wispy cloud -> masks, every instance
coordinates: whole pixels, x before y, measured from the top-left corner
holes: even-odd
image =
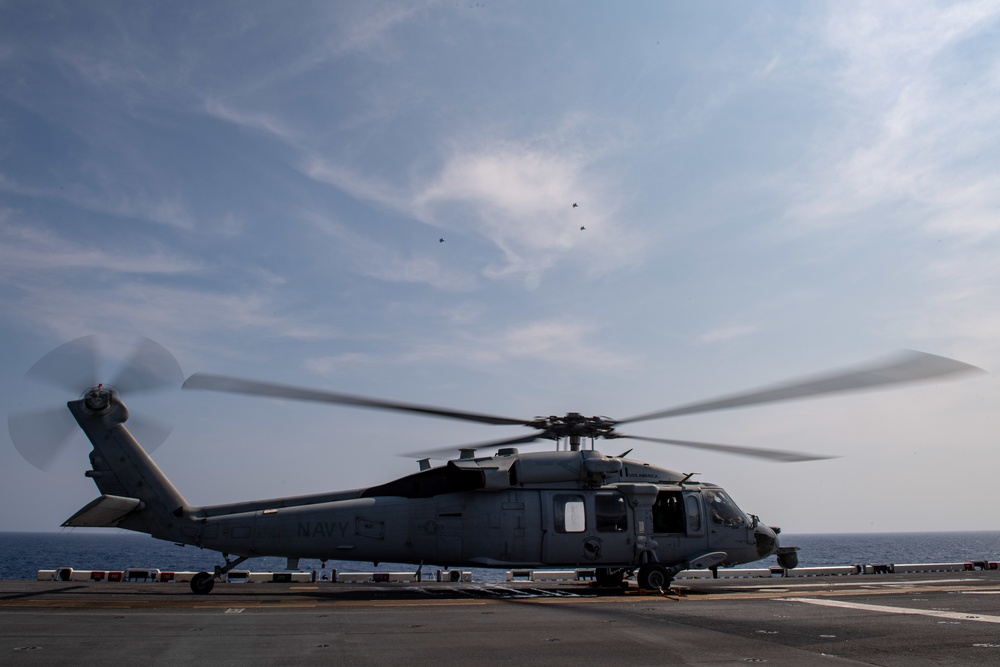
[[[301,133],[291,124],[286,122],[275,114],[254,110],[239,109],[234,105],[218,97],[208,97],[204,102],[204,111],[215,118],[240,126],[264,132],[284,142],[296,145],[301,142]]]
[[[123,192],[118,186],[106,187],[99,181],[114,179],[110,174],[96,175],[96,181],[88,187],[77,183],[43,186],[25,185],[0,172],[0,190],[17,195],[61,201],[88,211],[120,217],[133,218],[187,230],[195,228],[197,224],[194,216],[180,199],[134,191]]]
[[[14,223],[8,220],[14,216],[8,211],[0,211],[0,276],[6,276],[9,281],[18,281],[34,274],[57,274],[64,276],[68,273],[78,273],[82,270],[105,273],[141,275],[187,274],[204,272],[205,268],[200,262],[177,255],[153,243],[149,249],[141,250],[131,247],[128,252],[111,250],[36,228]]]
[[[356,197],[441,229],[474,234],[492,243],[501,253],[502,260],[481,268],[485,277],[527,276],[533,280],[562,261],[578,260],[587,265],[590,272],[603,272],[625,263],[640,261],[643,243],[616,217],[617,197],[591,173],[594,158],[568,151],[562,156],[555,150],[508,142],[487,142],[490,146],[475,150],[458,150],[448,156],[433,177],[415,185],[390,185],[325,158],[310,156],[303,165],[304,173]]]
[[[912,222],[935,220],[964,198],[958,192],[987,194],[998,177],[982,170],[976,155],[1000,143],[1000,132],[994,120],[1000,112],[1000,61],[994,49],[963,49],[962,45],[975,39],[988,39],[985,33],[997,23],[1000,9],[995,3],[934,4],[916,3],[877,3],[849,12],[832,10],[823,36],[831,52],[841,58],[842,65],[831,78],[830,103],[840,111],[840,124],[826,128],[822,135],[830,141],[817,143],[815,170],[792,179],[800,196],[787,213],[796,225],[824,226],[849,224],[881,206],[907,204]],[[979,215],[972,215],[967,227],[950,215],[948,227],[954,233],[983,233]],[[997,198],[991,194],[987,201],[991,207]]]
[[[542,320],[513,326],[491,333],[457,332],[443,341],[439,335],[433,340],[422,339],[409,341],[407,346],[395,354],[346,354],[310,359],[309,368],[327,375],[347,364],[407,364],[432,362],[453,364],[494,365],[522,361],[598,370],[626,367],[634,362],[630,356],[614,350],[605,349],[591,341],[597,331],[577,323]]]
[[[206,290],[202,283],[215,270],[201,260],[178,254],[152,241],[144,249],[132,243],[126,249],[106,245],[102,246],[13,222],[11,212],[0,210],[0,305],[11,320],[52,332],[66,340],[91,332],[105,330],[109,322],[127,323],[140,334],[145,330],[183,340],[209,330],[236,332],[248,330],[262,331],[280,337],[311,340],[333,337],[332,328],[287,316],[285,301],[277,292],[285,280],[264,268],[254,272],[259,287],[245,286],[239,291]]]
[[[754,324],[749,325],[738,325],[710,330],[699,336],[699,341],[706,344],[748,336],[757,333],[760,329],[759,325]]]
[[[486,269],[486,275],[496,277],[541,273],[566,260],[580,259],[584,261],[600,258],[600,266],[606,271],[626,261],[639,261],[641,244],[616,217],[618,202],[611,185],[595,179],[595,157],[568,148],[542,147],[526,143],[490,142],[485,147],[458,150],[447,157],[437,175],[414,192],[413,205],[421,219],[446,228],[473,230],[489,240],[502,251],[504,262]]]
[[[300,216],[334,240],[339,264],[349,266],[357,273],[389,282],[426,284],[449,292],[461,292],[475,289],[477,282],[476,276],[447,266],[429,251],[376,240],[349,226],[316,212],[303,212]],[[437,249],[439,244],[428,239],[427,246]]]

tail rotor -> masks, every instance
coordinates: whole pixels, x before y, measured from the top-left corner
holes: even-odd
[[[58,390],[60,403],[79,397],[100,383],[101,362],[106,358],[101,352],[101,337],[91,334],[66,343],[46,354],[27,371],[25,379]],[[42,470],[50,469],[77,431],[76,421],[64,405],[18,412],[8,415],[8,430],[16,449],[32,465]],[[177,360],[161,345],[147,338],[141,338],[109,382],[103,383],[106,389],[129,396],[181,387],[183,373]],[[131,418],[129,428],[150,452],[168,437],[173,428],[153,421]]]

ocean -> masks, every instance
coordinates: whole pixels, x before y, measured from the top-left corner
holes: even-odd
[[[183,547],[143,535],[122,531],[94,532],[67,531],[59,533],[0,533],[0,580],[36,580],[38,570],[66,567],[82,570],[122,570],[130,568],[155,568],[164,571],[210,571],[223,562],[219,553],[188,546]],[[948,563],[972,561],[1000,561],[1000,531],[972,532],[781,535],[782,545],[800,546],[799,567],[842,565],[897,563]],[[375,568],[369,563],[329,561],[325,571],[414,571],[416,566],[384,563]],[[280,571],[286,568],[285,558],[261,558],[249,559],[238,568],[259,571]],[[496,581],[505,578],[505,570],[480,569],[472,568],[475,581]],[[302,558],[299,569],[321,571],[321,561]],[[748,564],[740,567],[763,567],[775,565],[773,557],[755,564]],[[438,566],[424,565],[424,574],[433,575]]]

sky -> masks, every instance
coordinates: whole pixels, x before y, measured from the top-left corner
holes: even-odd
[[[5,414],[62,405],[78,395],[24,379],[29,368],[49,351],[83,335],[105,339],[109,377],[140,336],[159,342],[176,357],[184,373],[209,372],[519,418],[574,412],[622,418],[878,359],[906,348],[957,358],[987,372],[951,381],[630,424],[634,434],[791,450],[838,457],[802,463],[779,463],[641,442],[603,442],[599,448],[720,483],[743,508],[790,533],[1000,530],[996,473],[1000,466],[1000,123],[1000,2],[490,2],[35,2],[0,0],[0,396]],[[403,453],[518,436],[518,428],[178,389],[123,398],[134,416],[174,426],[153,457],[192,505],[374,486],[418,469]],[[46,472],[21,459],[4,428],[0,436],[0,531],[52,531],[99,492],[84,474],[90,445],[80,433]]]

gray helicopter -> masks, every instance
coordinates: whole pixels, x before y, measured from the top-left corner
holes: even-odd
[[[504,426],[528,426],[532,433],[461,448],[445,465],[431,466],[430,459],[447,458],[440,452],[420,452],[420,471],[374,487],[200,507],[190,505],[125,427],[129,413],[120,395],[179,385],[184,377],[174,357],[156,342],[144,339],[118,376],[106,385],[96,382],[96,337],[83,337],[51,351],[29,370],[26,377],[82,392],[82,398],[66,403],[73,418],[67,433],[54,426],[67,414],[61,409],[10,415],[8,422],[14,444],[29,461],[42,469],[78,425],[93,444],[88,475],[102,494],[64,522],[67,527],[117,527],[223,553],[224,564],[191,579],[193,593],[209,594],[216,580],[252,556],[283,556],[294,569],[300,558],[366,562],[435,563],[450,567],[536,568],[593,567],[597,586],[619,587],[634,574],[641,589],[665,589],[682,569],[728,567],[776,556],[780,567],[797,566],[797,547],[779,545],[778,529],[743,511],[720,486],[622,455],[608,456],[593,448],[596,440],[630,439],[788,462],[831,458],[811,454],[624,434],[616,428],[636,422],[939,378],[980,370],[972,365],[915,351],[875,364],[618,420],[579,414],[518,419],[200,373],[183,380],[184,388],[397,411]],[[547,440],[555,443],[555,451],[520,452],[516,446]],[[478,450],[493,451],[492,455],[476,456]]]

